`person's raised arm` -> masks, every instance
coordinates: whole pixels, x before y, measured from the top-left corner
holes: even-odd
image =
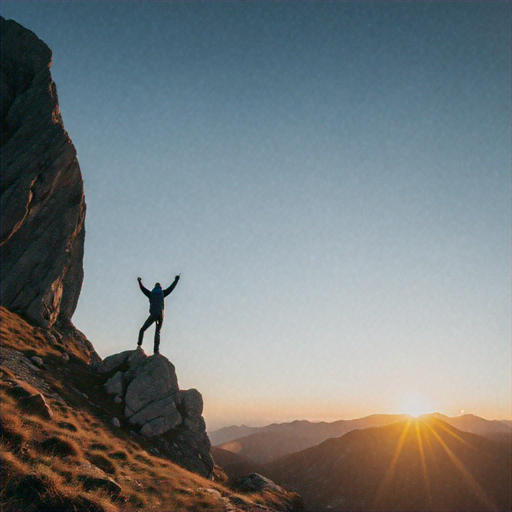
[[[164,297],[166,297],[173,291],[177,284],[180,278],[180,275],[177,275],[175,278],[174,282],[166,289],[164,291]]]
[[[140,276],[139,278],[138,276],[137,280],[140,288],[143,293],[144,293],[149,299],[151,295],[150,291],[143,286]]]

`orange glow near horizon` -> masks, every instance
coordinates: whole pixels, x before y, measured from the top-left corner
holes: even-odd
[[[285,423],[303,420],[313,422],[333,422],[341,420],[352,420],[362,418],[376,414],[404,414],[415,418],[427,414],[437,413],[450,417],[455,417],[467,414],[473,414],[489,421],[511,419],[512,415],[505,407],[500,410],[495,410],[490,407],[467,407],[463,409],[456,405],[441,404],[432,398],[411,392],[379,406],[378,402],[362,406],[349,401],[343,404],[335,403],[317,402],[313,403],[296,401],[295,403],[276,401],[254,401],[249,404],[245,401],[229,400],[221,400],[215,396],[208,396],[205,405],[204,415],[210,432],[232,425],[245,425],[253,427],[265,426],[275,423]]]

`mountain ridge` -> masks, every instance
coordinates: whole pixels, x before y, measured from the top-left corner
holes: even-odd
[[[332,422],[309,422],[305,420],[270,425],[262,427],[256,427],[257,431],[238,438],[232,438],[222,443],[216,443],[217,439],[227,438],[238,433],[237,428],[220,429],[218,436],[215,431],[209,435],[213,445],[240,455],[259,464],[264,464],[288,454],[300,451],[306,448],[317,445],[327,439],[339,437],[352,430],[392,423],[401,419],[412,418],[407,415],[375,414],[352,420],[340,420]],[[438,413],[433,413],[425,416],[439,418],[455,427],[467,432],[488,436],[512,434],[512,428],[502,422],[495,420],[486,420],[474,415],[466,415],[455,417],[451,417]],[[241,431],[248,431],[251,427],[244,426]]]
[[[435,417],[406,420],[385,426],[352,431],[338,438],[326,440],[319,445],[280,458],[264,466],[263,473],[288,489],[300,488],[306,504],[306,510],[401,510],[405,511],[450,510],[455,511],[510,510],[510,448],[475,434],[464,432]]]

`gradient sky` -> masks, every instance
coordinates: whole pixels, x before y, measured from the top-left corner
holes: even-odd
[[[53,72],[65,126],[76,147],[84,179],[87,206],[84,286],[74,320],[102,357],[135,347],[138,331],[148,314],[148,303],[137,287],[137,275],[150,288],[157,280],[167,287],[178,272],[183,278],[167,301],[161,351],[175,364],[181,389],[195,387],[203,394],[208,430],[234,423],[259,424],[297,419],[334,421],[378,413],[417,412],[472,413],[491,419],[511,418],[511,8],[509,2],[361,2],[17,2],[1,0],[1,13],[35,32],[53,51]],[[143,347],[151,353],[153,331],[150,327]]]

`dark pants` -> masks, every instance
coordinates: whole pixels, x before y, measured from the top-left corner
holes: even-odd
[[[160,332],[163,322],[163,314],[155,315],[157,314],[150,314],[150,315],[141,328],[139,334],[138,345],[141,346],[142,344],[144,333],[155,321],[156,325],[154,341],[154,352],[157,352],[159,350],[160,338]]]

